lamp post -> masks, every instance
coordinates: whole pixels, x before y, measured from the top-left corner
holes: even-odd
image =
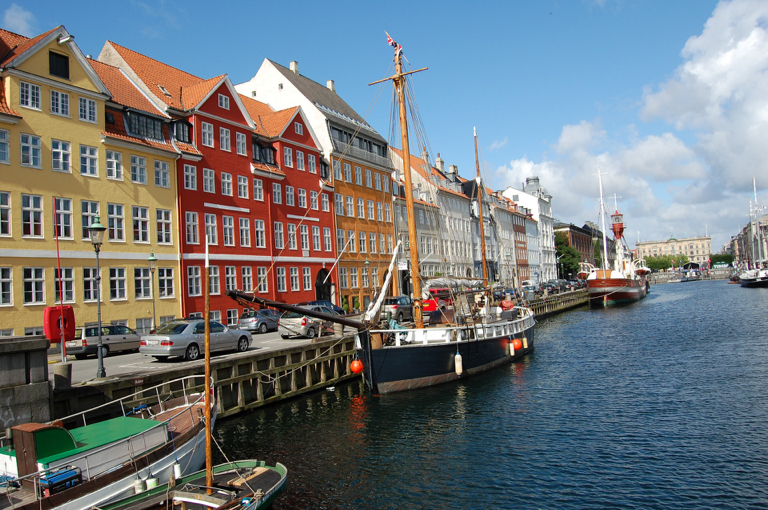
[[[93,221],[88,228],[90,239],[94,247],[96,257],[97,273],[96,272],[97,303],[98,337],[97,352],[98,364],[96,378],[102,378],[106,376],[103,361],[103,347],[102,330],[101,307],[101,291],[100,284],[101,280],[99,260],[99,255],[105,232],[107,228],[100,223],[98,214]]]
[[[156,267],[157,259],[154,255],[153,251],[151,251],[148,261],[151,275],[151,291],[152,301],[153,317],[152,330],[156,332],[157,326],[156,321],[155,298],[155,284],[154,275]]]

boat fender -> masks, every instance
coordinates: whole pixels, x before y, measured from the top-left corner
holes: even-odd
[[[514,356],[515,352],[514,343],[513,345],[513,341],[511,338],[507,340],[507,354],[512,357]]]
[[[463,362],[461,354],[457,352],[455,355],[455,371],[458,376],[462,375],[463,371]]]
[[[528,347],[527,337],[525,336],[523,336],[522,339],[522,344],[523,348],[527,349]]]
[[[173,466],[173,471],[174,479],[180,479],[182,475],[181,468],[180,464],[177,461]]]
[[[135,494],[139,494],[143,492],[144,492],[145,489],[144,480],[139,479],[134,481],[134,490]]]
[[[146,481],[146,486],[147,490],[150,490],[156,488],[158,483],[158,479],[153,477],[152,478],[148,478]]]

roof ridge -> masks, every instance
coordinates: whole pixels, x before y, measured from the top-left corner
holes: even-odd
[[[166,67],[170,68],[186,75],[197,79],[203,81],[204,79],[198,76],[156,59],[148,56],[136,51],[121,45],[111,40],[107,40],[107,42],[115,47],[140,56],[147,59],[151,60]]]

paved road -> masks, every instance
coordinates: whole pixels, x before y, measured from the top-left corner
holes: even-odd
[[[180,358],[174,358],[161,362],[152,357],[136,353],[113,354],[104,359],[104,366],[107,378],[133,373],[147,372],[185,366],[189,363],[201,363],[200,361],[190,362],[185,361]],[[278,350],[284,348],[310,343],[312,341],[306,338],[282,339],[277,332],[269,332],[265,334],[254,333],[252,344],[247,351],[251,352],[255,350],[263,351]],[[98,363],[96,357],[90,357],[84,360],[75,360],[73,356],[68,356],[68,362],[72,364],[72,384],[78,384],[96,378],[97,367]],[[56,364],[61,363],[61,353],[49,354],[49,380],[54,381],[54,368]],[[211,358],[217,360],[228,357],[246,356],[244,353],[214,353]]]

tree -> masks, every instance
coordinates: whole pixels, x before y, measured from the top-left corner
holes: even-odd
[[[729,254],[716,254],[710,256],[713,265],[720,262],[732,265],[734,259],[733,255]]]
[[[561,278],[566,278],[570,272],[572,277],[578,273],[581,260],[581,254],[574,248],[570,246],[567,235],[563,232],[556,232],[555,237],[556,255],[562,268]]]

